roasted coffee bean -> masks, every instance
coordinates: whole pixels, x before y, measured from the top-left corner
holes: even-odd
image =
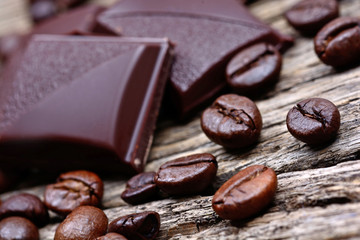
[[[101,179],[93,172],[85,171],[79,170],[81,171],[74,171],[62,174],[60,176],[57,183],[53,184],[47,186],[44,195],[44,201],[47,207],[51,210],[61,215],[65,215],[69,213],[77,207],[83,205],[89,205],[96,206],[100,205],[103,194],[103,183]]]
[[[65,219],[58,227],[55,234],[54,240],[83,240],[94,239],[98,237],[102,236],[106,233],[108,225],[108,219],[103,211],[95,207],[91,206],[80,206],[70,213]]]
[[[339,16],[339,6],[336,0],[302,0],[287,11],[286,10],[285,16],[290,25],[300,32],[305,35],[312,36],[314,35],[326,24]]]
[[[311,145],[317,145],[322,144],[328,142],[336,137],[338,130],[340,126],[340,114],[336,106],[331,102],[325,99],[319,98],[310,98],[300,102],[294,107],[288,113],[286,122],[289,132],[296,138],[302,141]]]
[[[212,202],[212,206],[215,212],[223,219],[238,220],[247,218],[253,216],[258,213],[270,203],[275,194],[277,186],[277,177],[274,171],[270,168],[260,165],[254,165],[240,171],[221,186],[214,196]]]
[[[226,70],[227,82],[231,88],[241,95],[252,96],[258,95],[262,93],[278,80],[281,71],[282,61],[282,57],[278,50],[277,50],[271,45],[264,43],[259,43],[245,49],[238,53],[229,63]]]
[[[25,193],[14,195],[4,201],[0,206],[0,219],[12,216],[18,216],[23,217],[28,219],[38,226],[41,227],[47,224],[49,220],[49,217],[47,209],[44,204],[37,196],[31,194]]]
[[[54,0],[35,0],[37,1],[32,0],[30,4],[30,15],[31,15],[34,22],[37,23],[43,21],[56,15],[57,13],[57,8],[56,4]]]
[[[153,211],[145,212],[127,215],[116,219],[109,224],[108,232],[115,232],[123,235],[127,238],[133,240],[150,240],[155,239],[159,231],[160,225],[160,217],[158,213]]]
[[[124,237],[124,236],[117,233],[109,233],[104,236],[96,238],[96,240],[126,240],[128,239]]]
[[[9,217],[0,221],[0,239],[3,240],[38,240],[39,238],[39,233],[38,229],[32,222],[25,218],[19,217]]]
[[[185,195],[201,193],[204,190],[211,184],[214,179],[216,175],[217,169],[217,163],[216,159],[213,155],[206,153],[202,154],[196,154],[176,159],[168,162],[162,165],[158,171],[155,177],[155,182],[158,187],[164,192],[170,195]]]
[[[132,204],[137,204],[146,202],[151,200],[155,198],[157,194],[158,190],[157,186],[155,185],[154,178],[156,173],[154,172],[144,172],[146,173],[141,173],[131,178],[127,183],[126,188],[122,194],[121,193],[121,198],[126,202]]]
[[[216,143],[225,147],[226,148],[239,148],[246,147],[256,142],[260,135],[262,127],[262,117],[255,103],[245,97],[232,94],[228,94],[220,97],[207,109],[203,113],[201,119],[201,125],[202,129],[209,139]]]
[[[344,67],[348,67],[358,63],[360,59],[360,19],[353,17],[342,17],[332,21],[326,25],[319,31],[314,40],[314,45],[315,51],[319,58],[326,64],[337,68]]]

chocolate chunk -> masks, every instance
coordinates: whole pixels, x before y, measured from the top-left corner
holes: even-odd
[[[115,34],[102,27],[96,22],[96,18],[105,8],[95,5],[89,5],[77,8],[45,21],[35,27],[32,32],[34,34],[57,34],[80,35],[89,35],[93,34],[102,35],[115,35]]]
[[[184,116],[200,104],[213,96],[226,85],[225,74],[225,68],[230,59],[241,49],[256,42],[267,42],[282,50],[290,46],[293,40],[280,34],[251,15],[244,6],[236,0],[226,0],[222,1],[214,0],[123,0],[113,7],[99,15],[99,22],[105,27],[123,36],[140,37],[167,37],[176,43],[176,58],[172,70],[168,95],[172,98],[172,107],[177,110],[180,116]]]
[[[142,171],[147,158],[168,72],[171,62],[172,48],[166,39],[147,39],[100,37],[85,37],[38,35],[33,37],[19,64],[5,69],[4,78],[0,85],[0,136],[0,155],[2,164],[23,164],[27,166],[43,166],[49,171],[81,168],[132,173]]]

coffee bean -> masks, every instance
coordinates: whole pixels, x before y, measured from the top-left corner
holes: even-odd
[[[359,62],[360,58],[360,19],[353,17],[343,17],[334,20],[327,24],[319,31],[314,40],[314,45],[315,51],[319,58],[326,64],[337,68],[344,67],[348,67]]]
[[[287,11],[286,10],[285,16],[290,25],[300,32],[305,35],[312,36],[314,35],[326,24],[339,16],[339,8],[338,4],[336,0],[302,0]]]
[[[336,106],[331,102],[325,99],[319,98],[310,98],[300,102],[288,112],[286,123],[289,131],[294,137],[302,141],[311,145],[317,145],[322,144],[328,142],[336,137],[338,130],[340,126],[340,114]]]
[[[221,186],[220,188],[215,194],[212,201],[212,206],[215,212],[223,219],[238,220],[247,218],[253,216],[258,213],[270,203],[275,194],[277,186],[277,177],[274,171],[270,168],[260,165],[254,165],[240,171]]]
[[[128,239],[124,237],[124,236],[117,233],[109,233],[104,236],[96,238],[96,240],[126,240]]]
[[[31,15],[34,22],[37,23],[38,23],[54,16],[57,14],[57,8],[56,4],[54,0],[38,0],[34,1],[30,1],[33,3],[30,3],[30,15]]]
[[[108,232],[115,232],[120,234],[132,240],[150,240],[155,239],[159,231],[160,225],[160,217],[158,213],[153,211],[144,212],[140,213],[132,214],[117,218],[110,223],[109,226]]]
[[[58,227],[55,234],[54,240],[83,240],[94,239],[98,237],[102,236],[106,233],[108,225],[108,219],[102,210],[92,206],[80,206],[71,212],[65,219]]]
[[[121,193],[121,198],[126,202],[132,204],[137,204],[146,202],[151,200],[154,199],[157,194],[158,190],[156,184],[155,186],[154,178],[156,173],[154,172],[144,172],[146,173],[141,173],[131,178],[127,183],[126,188],[122,194]]]
[[[31,194],[25,193],[14,195],[4,201],[0,206],[0,217],[1,219],[12,216],[18,216],[23,217],[28,219],[38,226],[41,227],[45,225],[49,222],[49,217],[47,209],[44,204],[37,196]]]
[[[168,194],[173,195],[184,195],[195,194],[200,193],[208,187],[214,179],[216,175],[217,169],[217,163],[216,159],[213,155],[206,153],[202,154],[196,154],[176,159],[168,162],[162,165],[158,171],[155,177],[155,182],[158,187],[163,191]]]
[[[94,173],[87,171],[83,171],[74,171],[62,174],[60,176],[57,183],[53,184],[47,186],[44,195],[44,201],[47,207],[51,210],[61,215],[65,215],[69,213],[77,207],[83,205],[89,205],[96,206],[100,205],[103,194],[103,183],[101,179]]]
[[[248,98],[232,94],[228,94],[220,97],[207,109],[203,113],[201,119],[201,125],[202,129],[209,139],[216,143],[225,147],[226,148],[239,148],[246,147],[256,142],[260,135],[262,124],[262,117],[255,103]]]
[[[255,96],[262,93],[278,80],[280,74],[282,63],[282,57],[279,52],[271,45],[264,43],[259,43],[245,49],[238,53],[229,63],[226,70],[227,81],[233,90],[242,95],[251,96]]]
[[[9,217],[0,221],[0,239],[3,240],[38,240],[39,238],[39,233],[38,229],[32,222],[25,218],[19,217]]]

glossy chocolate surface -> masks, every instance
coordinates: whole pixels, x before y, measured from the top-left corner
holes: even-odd
[[[56,170],[81,168],[112,171],[127,171],[131,173],[142,171],[151,143],[162,95],[171,61],[172,48],[166,39],[147,39],[100,37],[85,37],[38,35],[33,37],[20,63],[7,69],[0,87],[0,155],[2,163],[10,163],[41,166]]]
[[[214,95],[225,86],[225,67],[229,60],[241,49],[256,42],[268,42],[280,49],[284,49],[290,46],[292,40],[281,35],[257,19],[247,11],[246,7],[235,0],[175,0],[171,1],[165,0],[123,0],[113,7],[99,15],[99,22],[106,28],[124,36],[139,37],[167,37],[176,44],[176,56],[172,70],[170,87],[168,95],[173,99],[173,107],[176,107],[179,115],[184,116],[200,104]]]

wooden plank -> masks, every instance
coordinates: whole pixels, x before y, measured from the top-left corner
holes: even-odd
[[[285,33],[293,35],[296,39],[296,45],[284,54],[284,64],[280,80],[271,92],[256,102],[262,114],[264,124],[259,143],[251,148],[230,152],[209,141],[200,128],[199,114],[186,123],[179,124],[168,120],[161,120],[158,125],[149,161],[146,167],[146,171],[156,171],[161,164],[169,160],[192,153],[207,152],[214,154],[219,161],[219,169],[216,180],[212,186],[213,192],[228,179],[241,169],[252,164],[264,164],[274,169],[278,175],[279,183],[277,194],[271,206],[258,216],[246,221],[235,223],[220,219],[211,208],[211,191],[209,196],[195,196],[177,199],[164,199],[137,206],[130,206],[120,199],[120,195],[125,186],[126,179],[119,177],[106,180],[103,206],[110,220],[125,214],[147,210],[154,210],[160,213],[162,221],[161,231],[158,239],[312,239],[360,239],[360,126],[359,122],[360,110],[360,67],[339,72],[320,63],[313,50],[312,39],[302,37],[289,26],[282,16],[283,12],[298,0],[259,0],[249,6],[250,10],[261,19]],[[339,107],[342,122],[338,136],[335,142],[323,147],[312,148],[294,139],[286,129],[285,119],[288,111],[296,102],[309,97],[323,97],[329,99]],[[25,31],[30,25],[23,7],[24,0],[0,0],[0,34],[14,30]],[[342,16],[357,16],[360,8],[360,0],[344,0],[340,2]],[[41,183],[31,188],[23,188],[0,195],[3,199],[17,192],[30,192],[42,197],[45,185]],[[52,239],[57,223],[41,228],[41,239]],[[108,5],[115,1],[96,0],[97,3]],[[59,222],[54,217],[52,221]]]

